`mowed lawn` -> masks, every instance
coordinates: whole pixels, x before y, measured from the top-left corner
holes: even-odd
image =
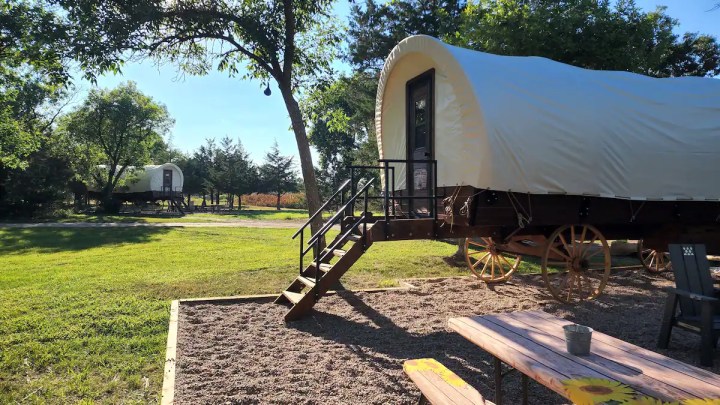
[[[77,402],[142,403],[159,401],[170,305],[171,299],[279,292],[297,273],[297,241],[290,240],[293,230],[245,228],[186,228],[44,229],[0,229],[0,403],[73,403]],[[369,287],[393,285],[398,278],[461,275],[469,274],[467,269],[450,265],[443,260],[455,251],[455,246],[441,242],[409,241],[376,243],[343,279],[348,287]]]

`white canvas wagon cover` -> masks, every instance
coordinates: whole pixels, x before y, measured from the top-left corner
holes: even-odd
[[[387,58],[379,80],[376,104],[376,130],[380,157],[386,159],[406,159],[406,82],[434,68],[434,157],[438,162],[438,186],[470,185],[479,188],[540,194],[553,193],[639,199],[720,199],[720,79],[689,77],[659,79],[626,72],[588,70],[538,57],[514,57],[494,55],[451,46],[430,36],[411,36],[399,43]],[[396,189],[405,189],[406,173],[402,169],[396,173]]]
[[[120,177],[126,179],[128,175],[132,175],[132,179],[120,189],[115,192],[132,193],[138,193],[156,191],[163,191],[164,170],[172,171],[172,189],[167,191],[182,192],[184,181],[184,176],[182,170],[176,165],[172,163],[165,163],[158,165],[147,165],[143,166],[142,170],[138,170],[133,166],[128,166],[126,170]],[[100,191],[94,183],[87,188],[92,191]],[[98,168],[102,170],[107,170],[107,165],[99,165]]]

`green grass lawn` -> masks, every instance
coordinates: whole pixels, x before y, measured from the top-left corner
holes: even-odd
[[[170,301],[179,298],[279,292],[290,282],[297,272],[296,241],[291,240],[292,229],[196,228],[48,229],[0,229],[0,403],[68,403],[80,402],[135,403],[157,402],[160,398]],[[455,245],[428,241],[376,243],[342,280],[352,288],[395,285],[398,278],[463,275],[470,274],[466,268],[453,266],[442,259],[455,251]]]

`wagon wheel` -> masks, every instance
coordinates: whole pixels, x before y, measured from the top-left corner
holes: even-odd
[[[668,252],[661,252],[651,249],[645,249],[643,245],[643,240],[638,240],[638,257],[646,270],[651,273],[659,273],[663,271],[670,270],[672,266]]]
[[[555,230],[548,240],[542,262],[542,270],[544,282],[552,295],[561,302],[570,303],[595,298],[601,294],[608,280],[611,267],[611,258],[610,251],[607,241],[597,228],[590,225],[564,225]]]
[[[467,265],[475,276],[487,283],[496,283],[508,280],[517,269],[522,260],[521,256],[508,253],[498,250],[497,245],[489,236],[477,239],[467,238],[465,242],[465,252]]]

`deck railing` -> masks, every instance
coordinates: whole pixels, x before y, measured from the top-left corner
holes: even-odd
[[[411,201],[418,200],[426,200],[430,201],[429,214],[436,222],[438,217],[438,199],[442,199],[446,195],[439,195],[437,185],[437,160],[414,160],[392,159],[378,159],[379,166],[349,166],[351,177],[351,190],[355,189],[355,182],[356,172],[360,170],[378,170],[382,172],[384,181],[381,193],[375,196],[369,196],[368,199],[378,199],[383,201],[383,217],[387,231],[389,227],[390,220],[397,217],[396,204],[400,201],[407,201],[409,206]],[[401,165],[408,167],[412,165],[422,165],[430,165],[429,175],[430,179],[427,188],[428,195],[397,195],[395,180],[396,166]],[[412,180],[409,172],[406,184]],[[354,213],[354,206],[352,206],[349,211]],[[386,238],[390,234],[386,231]]]
[[[362,236],[363,248],[367,248],[367,228],[368,192],[375,179],[373,178],[366,183],[357,193],[352,193],[350,198],[344,202],[344,191],[351,182],[350,180],[345,181],[341,186],[301,227],[292,237],[292,240],[299,236],[300,238],[299,249],[299,271],[301,276],[304,269],[304,257],[311,249],[315,249],[315,255],[316,269],[315,273],[316,279],[316,285],[319,279],[320,265],[326,259],[333,254],[333,250],[339,246],[350,234],[362,224],[363,228]],[[311,235],[306,247],[304,241],[304,229],[333,202],[339,196],[341,206],[337,211],[318,231]],[[361,216],[347,227],[344,222],[345,215],[350,207],[354,207],[356,201],[361,195],[363,198],[364,210]],[[322,245],[324,237],[327,233],[339,220],[340,222],[342,238],[336,238],[336,241],[323,252]]]

